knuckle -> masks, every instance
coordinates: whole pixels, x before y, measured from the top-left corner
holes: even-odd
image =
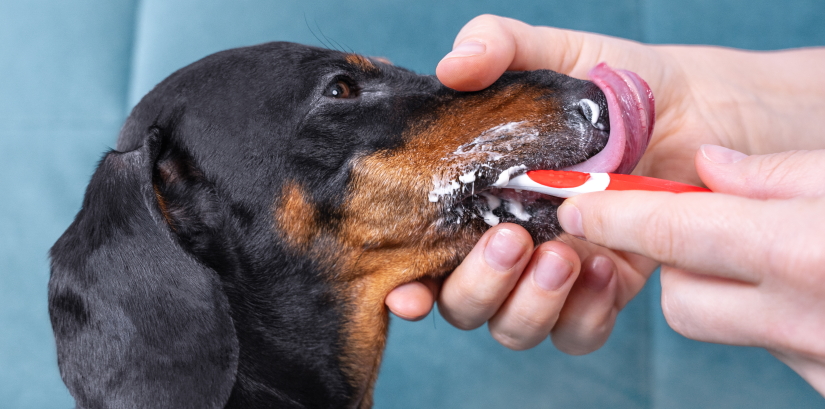
[[[502,295],[498,293],[499,287],[483,287],[477,288],[464,285],[457,290],[457,297],[463,310],[476,313],[489,311],[496,308]]]
[[[480,15],[476,17],[471,20],[473,23],[485,25],[496,25],[500,23],[501,17],[492,14],[486,13]]]
[[[488,328],[493,338],[506,347],[513,350],[522,350],[531,348],[537,345],[547,338],[553,325],[557,320],[559,314],[554,314],[548,317],[529,313],[531,311],[514,311],[509,313],[499,314],[493,317],[488,324]]]
[[[569,334],[553,334],[552,340],[557,349],[567,354],[577,356],[585,355],[595,351],[605,344],[609,336],[610,331],[601,331],[595,328],[593,332],[584,332]]]
[[[756,174],[761,175],[755,182],[761,182],[763,189],[782,184],[788,178],[790,169],[782,165],[787,158],[788,155],[776,154],[774,155],[769,155],[757,163],[757,167]]]
[[[517,328],[519,328],[522,333],[533,334],[540,334],[547,335],[555,322],[557,321],[559,314],[557,313],[548,317],[538,316],[529,312],[519,311],[512,316]]]
[[[452,325],[463,330],[470,330],[480,327],[491,316],[496,307],[496,298],[488,292],[482,291],[474,291],[465,287],[459,287],[454,294],[450,302],[443,300],[438,303],[439,311],[446,320]]]
[[[570,325],[558,329],[551,333],[551,337],[554,344],[559,350],[570,355],[584,355],[595,351],[602,347],[608,339],[612,331],[618,311],[614,308],[608,313],[577,322],[575,325]]]
[[[690,320],[686,319],[686,315],[683,303],[679,302],[677,297],[675,297],[663,288],[661,299],[661,306],[664,317],[669,327],[679,334],[688,338],[694,339],[694,332],[689,324]]]
[[[481,326],[485,321],[485,320],[459,313],[443,306],[439,305],[439,312],[445,320],[453,326],[461,330],[472,330]]]
[[[814,201],[808,200],[805,207],[796,210],[796,221],[786,218],[785,223],[792,224],[793,228],[788,228],[789,233],[782,234],[774,231],[763,231],[762,246],[765,250],[763,255],[766,274],[762,277],[774,277],[784,283],[802,289],[820,288],[824,274],[799,274],[800,271],[815,272],[821,272],[825,261],[825,237],[821,233],[824,224],[812,222],[807,215],[818,213],[825,201]]]
[[[641,241],[644,252],[650,257],[667,264],[672,264],[675,259],[676,255],[681,254],[681,244],[677,232],[686,230],[679,227],[685,225],[685,216],[675,207],[666,206],[651,212],[642,230],[642,234]]]
[[[557,349],[566,354],[576,356],[586,355],[597,350],[602,346],[604,342],[584,342],[576,341],[560,337],[553,337],[552,340]]]
[[[524,337],[514,333],[500,330],[490,327],[491,336],[502,345],[511,350],[519,351],[529,349],[537,345],[545,337],[534,337],[539,339],[537,341],[532,337]]]
[[[825,180],[821,172],[810,173],[811,167],[819,169],[821,161],[821,157],[811,151],[797,150],[756,157],[747,174],[748,183],[758,194],[759,198],[789,198],[802,196],[811,197],[819,197],[824,191],[821,182]]]
[[[466,24],[462,28],[457,37],[457,40],[480,35],[485,33],[488,28],[497,26],[496,16],[489,14],[482,14],[472,19]]]

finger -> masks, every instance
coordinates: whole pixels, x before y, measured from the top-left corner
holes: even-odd
[[[610,250],[601,246],[578,239],[568,234],[562,234],[558,239],[568,245],[576,251],[583,263],[583,269],[587,269],[590,260],[597,256],[606,257],[608,262],[612,262],[615,267],[618,278],[616,305],[620,310],[641,291],[650,276],[661,264],[657,261],[634,253]]]
[[[815,227],[801,215],[816,214],[817,203],[809,201],[762,201],[715,193],[689,193],[679,194],[635,191],[631,192],[602,192],[582,195],[566,200],[558,210],[559,222],[567,233],[586,238],[589,242],[613,249],[628,251],[649,257],[661,263],[696,272],[758,283],[764,270],[785,268],[776,264],[805,247],[804,237]]]
[[[578,275],[580,264],[578,256],[572,248],[558,241],[544,243],[536,249],[524,273],[503,305],[489,321],[488,328],[494,338],[503,345],[511,349],[520,350],[532,348],[547,338],[557,319],[569,292]]]
[[[618,277],[617,265],[607,256],[599,254],[594,254],[583,261],[581,272],[568,297],[557,323],[551,333],[552,341],[560,351],[574,355],[581,355],[595,351],[606,342],[615,324],[615,320],[619,310],[617,305]]]
[[[822,256],[804,268],[789,267],[790,272],[772,274],[761,283],[755,284],[698,274],[664,266],[661,273],[662,289],[662,308],[669,325],[678,332],[690,338],[710,342],[764,347],[774,351],[782,351],[809,356],[825,356],[825,346],[821,343],[825,325],[822,313],[825,309],[825,291],[821,290],[821,275],[816,274],[817,268],[822,265]],[[814,243],[810,248],[822,248],[821,243]]]
[[[485,88],[493,83],[507,70],[514,58],[516,47],[515,39],[509,27],[505,26],[503,18],[487,15],[483,15],[473,19],[462,28],[454,43],[453,51],[444,57],[436,68],[436,74],[441,82],[447,86],[462,91],[475,91]]]
[[[432,289],[426,284],[419,281],[415,281],[400,286],[391,291],[385,299],[385,303],[393,314],[406,320],[417,321],[427,316],[431,310],[435,299]]]
[[[489,15],[482,15],[468,22],[457,35],[453,50],[439,64],[436,70],[437,77],[446,85],[457,90],[468,91],[478,90],[489,86],[506,70],[525,70],[548,69],[567,74],[580,79],[586,79],[588,71],[600,62],[606,62],[612,66],[638,72],[656,90],[664,73],[660,70],[651,69],[652,63],[660,57],[654,49],[635,42],[602,35],[547,27],[534,27],[517,20]]]
[[[518,225],[504,223],[492,228],[485,233],[470,253],[456,270],[445,279],[438,300],[438,307],[442,316],[453,325],[462,329],[472,329],[481,326],[496,312],[512,290],[530,259],[533,247],[532,240],[528,232]]]
[[[758,340],[768,340],[771,334],[761,334],[767,318],[772,315],[762,309],[765,303],[762,299],[764,295],[759,292],[754,284],[693,273],[678,269],[664,266],[661,273],[662,293],[662,309],[669,326],[682,335],[695,340],[728,344],[757,346]]]
[[[822,165],[825,161],[825,150],[799,151],[792,151],[766,155],[757,155],[751,156],[716,145],[702,145],[695,157],[695,164],[699,175],[705,184],[714,191],[760,199],[774,198],[778,199],[800,197],[825,197],[825,172],[822,172]]]

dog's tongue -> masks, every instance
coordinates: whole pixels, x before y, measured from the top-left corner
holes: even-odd
[[[609,111],[610,131],[608,142],[603,150],[586,161],[564,169],[585,172],[599,172],[630,173],[635,167],[649,143],[653,128],[655,113],[654,97],[647,83],[636,74],[625,70],[615,70],[602,62],[587,73],[593,83],[599,87],[606,96]]]

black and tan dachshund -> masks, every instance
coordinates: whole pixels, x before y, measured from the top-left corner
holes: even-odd
[[[52,249],[49,309],[56,338],[60,373],[80,408],[369,408],[389,324],[384,298],[393,287],[426,276],[443,276],[455,268],[491,223],[516,222],[526,227],[538,242],[554,238],[560,230],[555,218],[556,199],[497,189],[500,179],[532,169],[559,169],[584,161],[604,148],[610,132],[606,97],[595,84],[547,71],[508,73],[487,90],[467,94],[448,89],[431,76],[418,75],[378,59],[288,43],[272,43],[216,53],[174,73],[143,98],[125,122],[115,149],[105,155],[89,183],[80,213]]]

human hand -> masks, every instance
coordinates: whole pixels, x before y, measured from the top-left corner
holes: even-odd
[[[437,66],[438,77],[447,85],[460,90],[476,90],[491,84],[504,70],[551,69],[584,79],[588,70],[600,62],[636,72],[649,83],[656,97],[657,121],[652,140],[635,173],[696,184],[701,182],[693,169],[693,153],[702,143],[721,144],[752,153],[824,146],[822,138],[805,138],[825,125],[821,101],[825,91],[823,77],[816,78],[810,60],[823,59],[822,49],[775,53],[754,53],[706,47],[676,47],[654,46],[593,34],[526,25],[515,20],[483,15],[467,24],[457,36],[455,49]],[[439,297],[439,309],[448,321],[461,328],[475,328],[490,319],[489,329],[495,338],[512,349],[531,348],[552,332],[553,342],[563,351],[576,354],[591,352],[605,343],[618,312],[640,290],[658,262],[629,253],[607,249],[563,236],[556,242],[542,244],[533,252],[528,233],[516,225],[501,225],[488,231],[462,265],[447,279],[439,296],[437,282],[414,282],[398,288],[387,297],[386,303],[395,314],[411,320],[428,314],[435,298]],[[505,268],[482,257],[489,243],[501,245],[513,266]],[[534,283],[549,277],[567,277],[559,289],[547,292]],[[539,263],[540,256],[551,252],[561,258],[561,262]],[[501,229],[506,231],[502,241],[490,241]]]
[[[618,253],[569,238],[542,244],[533,251],[533,244],[528,233],[516,224],[502,224],[489,230],[460,266],[447,278],[442,287],[432,281],[416,282],[399,287],[387,296],[386,303],[395,314],[407,319],[417,319],[428,313],[436,296],[439,300],[439,310],[448,321],[459,328],[472,329],[489,321],[490,332],[499,342],[512,349],[529,349],[544,340],[552,330],[554,343],[563,351],[575,354],[588,353],[600,347],[609,336],[618,312],[641,288],[657,263],[634,255]],[[472,21],[459,33],[456,43],[485,44],[485,52],[458,47],[439,64],[436,74],[447,85],[460,90],[476,90],[491,85],[506,69],[519,70],[547,68],[581,77],[604,58],[595,54],[575,62],[564,54],[599,48],[612,49],[614,58],[606,61],[615,67],[639,71],[636,66],[663,65],[655,50],[637,43],[602,36],[544,28],[535,28],[513,20],[483,16]]]
[[[567,200],[559,209],[559,221],[566,231],[599,245],[647,256],[662,263],[662,309],[670,327],[687,337],[708,342],[764,347],[795,370],[825,396],[825,232],[825,150],[785,152],[771,155],[749,156],[717,146],[703,146],[694,159],[700,177],[715,193],[674,194],[655,192],[603,192],[578,196]]]

